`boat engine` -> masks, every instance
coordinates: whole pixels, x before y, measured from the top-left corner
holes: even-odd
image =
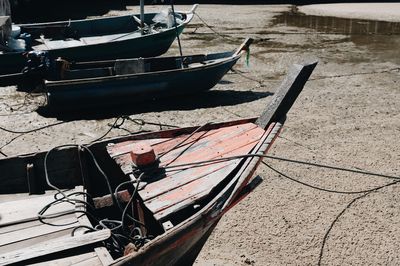
[[[48,52],[42,51],[31,51],[26,54],[27,61],[26,65],[22,70],[23,78],[21,84],[19,84],[19,89],[23,91],[26,90],[32,91],[32,86],[36,87],[42,85],[44,79],[49,73],[51,62],[49,57]]]

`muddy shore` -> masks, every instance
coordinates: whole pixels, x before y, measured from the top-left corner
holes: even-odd
[[[319,59],[319,63],[309,82],[290,112],[283,131],[270,153],[276,159],[266,159],[256,172],[265,180],[256,190],[224,216],[197,259],[196,265],[317,265],[319,261],[324,265],[400,265],[400,256],[397,249],[400,243],[400,192],[400,184],[393,184],[370,193],[349,193],[367,190],[393,183],[396,179],[381,176],[329,169],[302,163],[307,162],[392,176],[400,176],[400,50],[400,25],[395,23],[300,15],[292,12],[292,6],[284,5],[269,6],[201,5],[197,12],[212,30],[196,17],[182,35],[183,53],[201,53],[235,49],[246,36],[255,38],[248,67],[242,59],[220,84],[209,92],[198,95],[115,109],[64,115],[42,115],[33,110],[46,99],[39,95],[28,95],[16,91],[14,87],[0,88],[0,127],[21,131],[25,131],[61,121],[65,123],[28,134],[18,134],[1,131],[0,147],[3,157],[49,149],[55,146],[68,143],[87,143],[105,134],[120,113],[127,114],[144,121],[183,126],[199,125],[210,122],[257,116],[268,102],[290,65],[310,57]],[[106,136],[110,137],[142,130],[159,130],[159,126],[147,124],[139,125],[128,121],[119,129],[113,130]],[[138,11],[137,7],[129,7],[123,11],[110,11],[107,15],[125,14]],[[161,10],[162,6],[146,6],[147,11]],[[168,53],[178,55],[176,44]],[[191,6],[177,6],[178,10],[189,10]],[[277,160],[276,157],[293,160],[301,163]],[[288,177],[313,186],[311,187],[292,181]]]

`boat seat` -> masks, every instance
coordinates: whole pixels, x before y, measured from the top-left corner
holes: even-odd
[[[136,59],[122,60],[116,60],[114,67],[116,76],[117,75],[121,75],[134,74],[145,73],[146,71],[146,66],[143,58],[134,58]]]

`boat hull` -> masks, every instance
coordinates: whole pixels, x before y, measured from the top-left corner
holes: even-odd
[[[189,14],[184,22],[177,27],[177,29],[173,28],[166,29],[160,32],[148,34],[141,36],[139,32],[126,33],[125,37],[103,42],[61,48],[45,48],[43,45],[40,50],[47,51],[51,60],[61,57],[70,61],[88,61],[114,59],[134,57],[150,57],[162,55],[167,51],[177,36],[183,32],[184,28],[190,21],[193,15]],[[9,52],[0,54],[0,75],[4,75],[14,73],[19,73],[26,65],[27,60],[24,52]],[[26,32],[30,33],[29,28],[30,25],[21,25],[21,33],[26,27]],[[106,25],[107,19],[99,19],[99,26]],[[156,14],[148,14],[150,18]],[[112,30],[106,28],[109,33]],[[85,23],[80,21],[74,23]],[[47,23],[47,25],[52,25],[52,23]],[[33,37],[36,34],[32,33]],[[86,28],[87,26],[81,27]]]
[[[224,62],[219,64],[190,69],[180,69],[173,71],[114,77],[106,79],[96,79],[81,81],[70,81],[51,83],[46,84],[46,89],[48,97],[47,108],[50,110],[65,110],[73,108],[79,108],[83,109],[100,106],[106,106],[139,102],[178,95],[182,95],[194,93],[210,89],[215,86],[237,61],[239,57],[234,57]]]

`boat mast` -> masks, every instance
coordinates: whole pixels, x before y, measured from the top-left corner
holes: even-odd
[[[184,68],[183,60],[183,56],[181,44],[178,30],[177,25],[175,14],[174,5],[174,1],[172,0],[170,1],[173,15],[174,23],[175,30],[178,43],[181,60],[181,68]]]
[[[140,0],[140,19],[141,35],[145,34],[144,33],[144,0]]]

